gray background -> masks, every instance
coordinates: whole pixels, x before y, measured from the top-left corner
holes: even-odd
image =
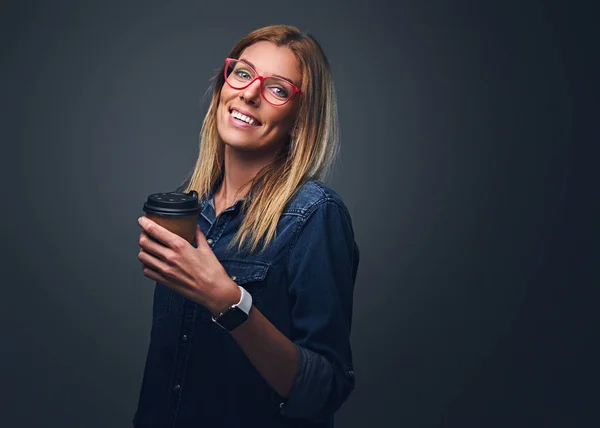
[[[2,212],[1,427],[128,427],[135,410],[149,336],[153,282],[143,276],[137,258],[138,218],[147,193],[173,190],[193,166],[198,150],[198,134],[207,105],[204,95],[208,81],[234,43],[253,28],[275,23],[290,23],[316,35],[329,57],[337,86],[342,133],[342,158],[331,184],[342,195],[352,215],[362,258],[356,288],[352,334],[358,387],[337,416],[338,427],[511,427],[592,426],[598,389],[585,362],[590,362],[596,322],[591,287],[599,285],[596,181],[588,149],[597,139],[584,128],[588,119],[597,118],[596,101],[588,97],[594,75],[587,60],[594,55],[592,9],[535,2],[324,2],[159,2],[2,2],[2,93]]]

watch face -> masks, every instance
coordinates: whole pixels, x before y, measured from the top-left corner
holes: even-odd
[[[234,329],[248,319],[248,315],[244,311],[237,307],[233,307],[221,315],[216,321],[220,325],[227,330],[230,331]]]

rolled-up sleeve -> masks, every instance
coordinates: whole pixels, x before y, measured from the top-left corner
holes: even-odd
[[[358,248],[355,242],[350,217],[346,208],[339,201],[327,199],[319,202],[313,206],[300,226],[291,250],[287,268],[291,313],[292,330],[291,339],[295,344],[298,351],[298,371],[289,395],[282,403],[280,412],[284,416],[318,421],[326,419],[340,408],[354,388],[355,384],[350,338],[352,315],[353,292],[359,260]]]

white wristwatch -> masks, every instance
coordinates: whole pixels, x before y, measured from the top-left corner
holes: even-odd
[[[240,301],[229,308],[220,314],[211,318],[219,326],[228,331],[232,331],[247,320],[252,306],[252,295],[242,287],[238,286],[241,292],[241,296]]]

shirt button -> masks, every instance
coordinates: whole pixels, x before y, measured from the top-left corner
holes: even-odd
[[[174,390],[176,391],[180,390],[181,386],[182,385],[178,384],[176,386],[175,384]]]
[[[188,336],[184,334],[182,337],[182,339],[184,342],[188,340]]]
[[[231,278],[233,281],[237,280],[237,277],[236,276],[232,276]]]
[[[282,401],[279,406],[281,408],[283,408],[284,404]]]
[[[213,240],[211,239],[207,239],[207,243],[210,245],[214,244],[213,243]]]

